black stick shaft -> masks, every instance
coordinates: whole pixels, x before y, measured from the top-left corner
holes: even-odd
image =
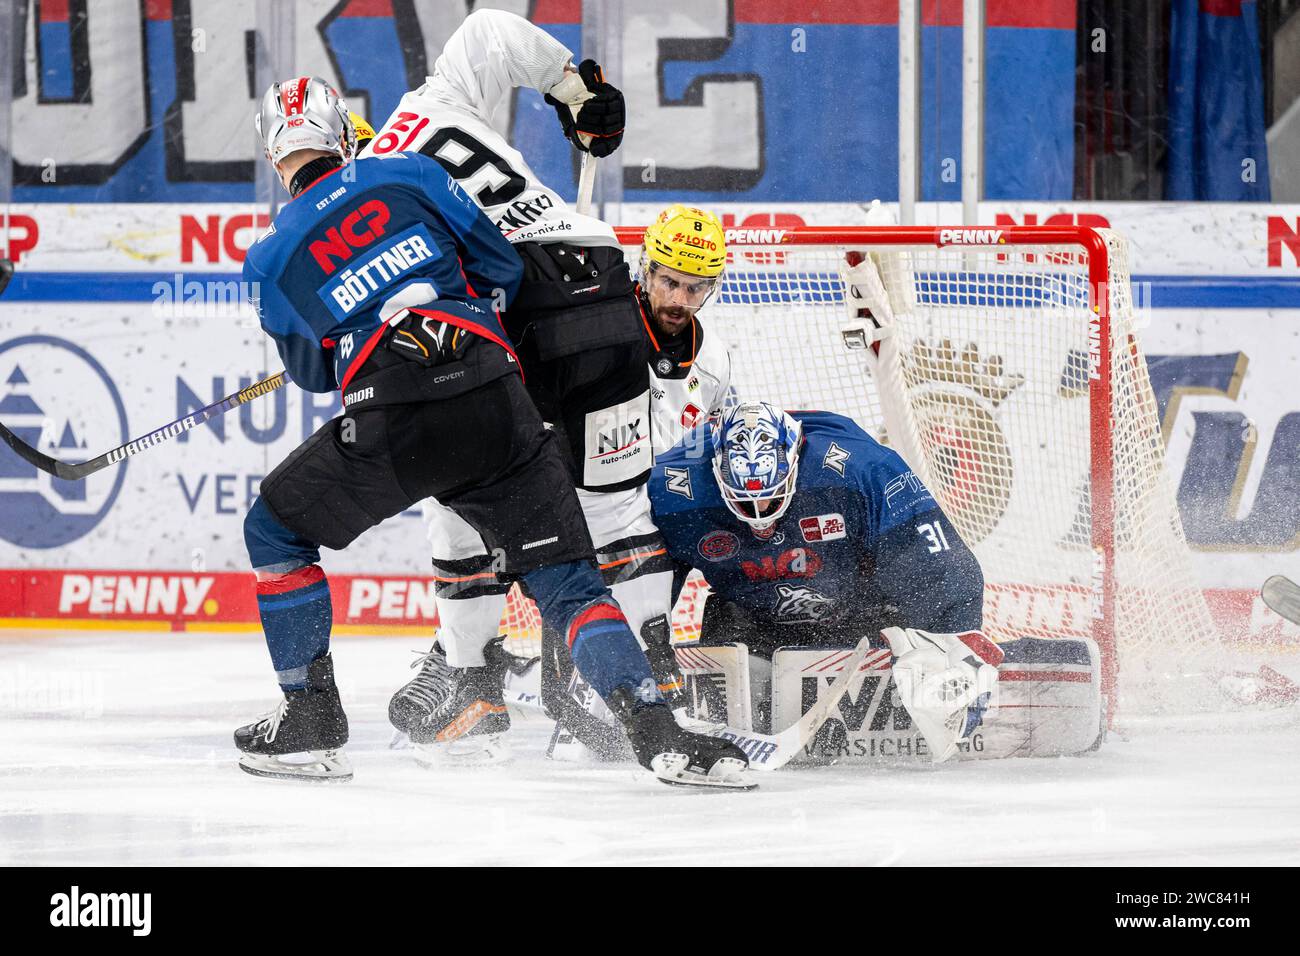
[[[286,373],[282,371],[205,407],[90,460],[80,463],[63,462],[45,455],[21,440],[9,429],[0,422],[0,438],[22,458],[40,470],[67,480],[78,480],[164,442],[230,410],[282,387],[287,381]]]

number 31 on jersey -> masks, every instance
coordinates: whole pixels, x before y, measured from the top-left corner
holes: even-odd
[[[918,533],[924,536],[927,541],[927,549],[929,553],[936,554],[950,549],[941,522],[937,522],[920,524],[917,528]]]

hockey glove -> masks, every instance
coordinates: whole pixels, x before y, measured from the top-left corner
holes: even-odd
[[[625,124],[625,107],[623,94],[615,87],[604,81],[601,69],[592,59],[580,62],[577,74],[569,73],[546,94],[545,101],[555,107],[565,136],[579,149],[597,157],[611,155],[621,143]]]
[[[892,627],[882,631],[896,657],[893,667],[893,678],[902,704],[931,747],[933,763],[943,762],[957,752],[959,742],[966,739],[981,722],[998,678],[997,667],[1004,653],[978,630],[956,634],[935,634],[917,629]]]

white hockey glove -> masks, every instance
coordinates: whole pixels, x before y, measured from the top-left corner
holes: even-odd
[[[896,658],[892,672],[901,702],[929,744],[934,764],[943,762],[957,752],[959,742],[967,738],[981,722],[998,678],[997,667],[1004,653],[978,630],[954,634],[935,634],[917,629],[893,627],[882,630]]]

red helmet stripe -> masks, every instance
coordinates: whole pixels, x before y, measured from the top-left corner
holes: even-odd
[[[282,109],[285,115],[303,114],[305,110],[305,104],[306,88],[311,78],[304,76],[280,85],[280,100]],[[291,84],[294,84],[295,97],[291,98],[286,95]],[[293,104],[296,98],[296,109]]]

